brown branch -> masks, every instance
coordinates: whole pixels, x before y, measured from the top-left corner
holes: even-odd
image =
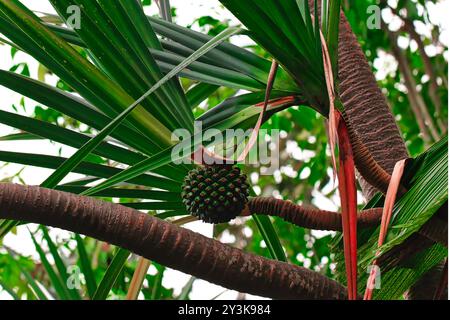
[[[296,204],[290,201],[278,199],[270,197],[254,197],[249,200],[247,207],[241,215],[244,216],[255,214],[274,216],[280,217],[284,220],[300,227],[317,230],[321,230],[342,231],[341,213],[319,209]],[[416,233],[421,236],[419,243],[425,239],[431,243],[438,243],[447,247],[448,227],[447,220],[443,220],[447,217],[442,214],[447,207],[447,203],[437,211],[435,215],[426,222]],[[383,208],[373,208],[361,211],[358,215],[358,227],[363,228],[374,227],[380,225]]]
[[[274,198],[266,197],[257,197],[250,199],[248,204],[249,214],[261,214],[273,216],[277,216],[288,222],[292,223],[298,226],[310,229],[342,231],[341,214],[335,212],[310,208],[292,203],[292,202]],[[362,211],[358,216],[358,227],[363,228],[373,226],[377,226],[381,220],[382,208],[375,208]]]
[[[96,199],[38,187],[30,187],[6,183],[0,185],[0,218],[32,222],[57,227],[89,236],[122,247],[148,259],[233,290],[279,299],[346,299],[346,290],[340,284],[320,274],[301,267],[265,258],[236,249],[209,238],[124,206],[102,201]]]

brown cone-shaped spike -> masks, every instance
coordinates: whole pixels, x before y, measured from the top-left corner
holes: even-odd
[[[230,221],[240,214],[248,201],[249,187],[246,176],[240,172],[238,167],[228,164],[214,164],[199,167],[194,169],[189,172],[184,181],[182,188],[182,199],[189,213],[209,223],[222,223]]]

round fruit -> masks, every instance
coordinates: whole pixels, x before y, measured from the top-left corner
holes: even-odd
[[[249,187],[246,176],[240,172],[239,168],[229,164],[214,164],[199,167],[191,170],[185,178],[182,188],[182,199],[189,213],[209,223],[221,223],[230,221],[240,214],[248,201]]]

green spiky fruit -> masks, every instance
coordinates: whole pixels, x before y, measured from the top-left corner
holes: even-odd
[[[214,164],[200,167],[191,170],[185,179],[182,189],[182,199],[189,213],[209,223],[220,223],[227,222],[239,215],[244,208],[248,200],[249,186],[246,176],[240,172],[240,168],[227,164]]]

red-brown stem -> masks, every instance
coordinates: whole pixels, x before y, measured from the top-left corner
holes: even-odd
[[[342,225],[344,240],[344,251],[346,267],[347,277],[348,296],[349,300],[355,300],[357,297],[357,202],[356,183],[355,170],[352,149],[347,128],[345,122],[339,112],[337,112],[338,118],[339,161],[339,170],[338,174],[339,184],[339,189],[342,211]]]
[[[29,187],[7,183],[0,183],[0,218],[32,222],[61,228],[86,235],[122,247],[148,259],[228,288],[238,291],[280,299],[346,299],[345,288],[336,282],[316,272],[290,264],[263,258],[223,244],[217,241],[130,208],[96,199],[38,187]]]
[[[391,180],[389,184],[384,203],[381,223],[380,228],[378,241],[377,245],[379,249],[383,244],[386,237],[390,221],[391,221],[392,213],[396,199],[397,193],[399,189],[400,183],[404,170],[406,159],[397,162],[395,166],[393,171]],[[364,296],[364,300],[371,300],[373,292],[373,283],[375,279],[375,274],[371,272]],[[373,262],[373,266],[376,266],[378,262],[377,263],[376,258]],[[378,256],[379,254],[378,249],[375,255]]]
[[[286,221],[301,227],[317,230],[323,230],[342,231],[342,215],[336,212],[324,210],[320,210],[315,208],[302,206],[289,201],[268,197],[256,197],[250,199],[248,205],[248,210],[242,215],[261,214],[279,217]],[[358,227],[362,228],[378,226],[381,220],[382,208],[374,208],[362,211],[358,215]]]

